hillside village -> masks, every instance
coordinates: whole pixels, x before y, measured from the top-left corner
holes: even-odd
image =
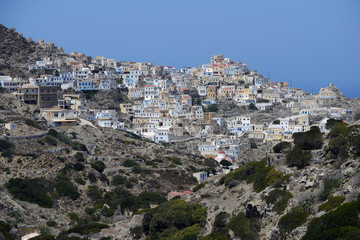
[[[1,25],[0,40],[8,47],[0,49],[0,191],[0,239],[28,239],[41,235],[45,239],[108,239],[199,239],[203,240],[256,239],[318,239],[309,237],[305,223],[311,229],[311,220],[328,214],[321,206],[334,200],[341,201],[334,209],[342,204],[360,204],[359,149],[360,138],[359,125],[359,99],[348,99],[331,83],[314,94],[292,87],[292,83],[273,80],[251,69],[244,63],[235,61],[222,55],[211,55],[208,63],[193,67],[176,68],[148,63],[120,61],[99,56],[94,58],[78,52],[65,53],[63,49],[41,39],[37,42]],[[300,209],[306,218],[290,227],[282,219]],[[179,214],[188,222],[169,227],[158,215],[168,212],[170,221],[182,221],[171,219]],[[11,50],[13,46],[19,48],[20,54]],[[184,208],[190,216],[181,215]],[[246,225],[249,230],[239,229]],[[9,229],[6,236],[4,228]]]
[[[343,96],[332,84],[322,89],[314,95],[297,88],[290,87],[288,82],[277,82],[265,77],[241,62],[236,62],[221,55],[212,55],[208,64],[203,64],[198,67],[187,67],[179,69],[169,66],[161,66],[148,63],[118,61],[100,56],[93,58],[81,53],[74,52],[67,56],[55,57],[44,57],[28,64],[28,72],[31,76],[27,79],[14,76],[0,76],[0,85],[4,92],[9,92],[25,103],[35,105],[40,108],[40,114],[32,117],[45,120],[48,126],[59,127],[67,127],[76,126],[81,118],[101,127],[126,130],[155,142],[173,143],[185,141],[189,139],[198,139],[198,151],[204,156],[216,156],[219,151],[225,151],[226,155],[235,159],[242,155],[242,150],[251,142],[259,142],[292,141],[292,134],[309,130],[311,126],[316,125],[324,132],[327,118],[345,117],[352,118],[356,112],[356,105],[334,107]],[[117,90],[122,102],[110,109],[100,106],[93,108],[80,93],[85,93],[86,98],[98,92],[106,92]],[[238,111],[228,116],[226,111],[221,112],[221,106],[231,105],[238,107]],[[43,48],[49,49],[56,48],[53,43],[46,43],[42,39],[36,44]],[[260,113],[268,113],[273,119],[254,120]],[[226,129],[225,134],[219,134],[218,127]],[[277,109],[282,108],[282,115]]]

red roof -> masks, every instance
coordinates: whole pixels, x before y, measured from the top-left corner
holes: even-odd
[[[220,154],[225,154],[225,152],[221,150],[222,151],[217,152]]]

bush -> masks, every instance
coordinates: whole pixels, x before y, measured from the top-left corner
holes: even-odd
[[[206,220],[206,209],[197,203],[188,203],[179,199],[175,199],[171,201],[166,203],[165,203],[145,214],[142,224],[143,230],[146,235],[148,235],[148,240],[159,239],[197,239],[200,230],[200,226],[204,224]]]
[[[328,201],[319,206],[319,210],[327,212],[332,210],[338,207],[345,201],[345,197],[343,196],[335,196],[329,195],[328,197]]]
[[[50,145],[55,146],[57,146],[57,141],[53,138],[49,136],[46,136],[44,139],[44,141]]]
[[[197,185],[193,188],[193,190],[191,191],[195,192],[205,187],[205,183],[201,183]]]
[[[39,129],[42,129],[42,127],[36,122],[30,119],[25,119],[25,124],[32,127]]]
[[[289,167],[291,167],[295,166],[299,169],[301,169],[309,165],[312,158],[312,156],[311,151],[304,151],[297,145],[295,145],[293,149],[288,152],[286,156],[286,162]]]
[[[253,149],[257,149],[257,144],[254,142],[250,142],[250,148]]]
[[[50,197],[46,192],[52,189],[51,183],[45,179],[41,178],[37,178],[31,179],[27,178],[23,179],[19,178],[11,178],[9,182],[4,185],[8,190],[15,198],[19,200],[37,204],[38,205],[45,208],[50,208],[54,205]]]
[[[76,160],[80,162],[84,162],[85,159],[83,153],[81,152],[77,152],[74,156]]]
[[[294,144],[298,146],[301,150],[309,150],[320,149],[322,148],[323,140],[322,133],[321,133],[319,128],[315,126],[312,126],[309,131],[296,133],[293,134]]]
[[[1,140],[0,138],[0,151],[10,151],[14,149],[15,148],[14,144],[13,144],[6,140]]]
[[[55,236],[52,235],[47,233],[48,234],[41,234],[35,237],[31,238],[33,240],[55,240]]]
[[[77,188],[76,187],[65,175],[60,174],[57,176],[57,180],[55,184],[55,188],[57,192],[60,196],[66,196],[71,198],[72,199],[77,199],[80,195]]]
[[[360,195],[356,201],[348,202],[339,207],[335,210],[325,214],[318,218],[313,218],[311,222],[308,225],[306,233],[302,239],[305,240],[320,239],[318,240],[333,239],[359,239],[360,235],[360,220],[359,216],[360,204]]]
[[[74,170],[78,171],[82,171],[85,167],[85,165],[81,163],[77,163],[73,165]]]
[[[273,151],[276,153],[284,153],[286,151],[291,149],[291,143],[289,142],[281,142],[277,144],[273,147]]]
[[[101,190],[96,186],[89,186],[87,192],[86,191],[87,196],[88,196],[92,199],[94,199],[92,200],[101,199],[103,194],[103,191]]]
[[[177,157],[167,157],[168,160],[173,162],[174,164],[178,165],[182,165],[181,159]]]
[[[347,124],[345,123],[337,123],[332,127],[330,132],[329,133],[327,137],[331,139],[332,138],[334,138],[343,135],[343,136],[347,135],[350,131]]]
[[[105,169],[106,168],[105,164],[101,161],[97,161],[93,163],[91,163],[91,167],[100,173],[102,173]]]
[[[69,145],[70,146],[75,150],[82,151],[87,151],[87,149],[85,145],[71,140],[70,138],[63,133],[57,131],[53,129],[49,129],[48,134],[53,137],[56,138],[60,141],[64,143]]]
[[[281,235],[283,235],[290,232],[294,229],[300,226],[305,223],[310,212],[302,210],[300,207],[295,207],[288,212],[288,213],[281,217],[278,223],[278,225]]]
[[[324,189],[322,193],[320,194],[319,198],[320,200],[325,201],[328,197],[333,191],[334,190],[340,187],[341,181],[341,179],[339,178],[329,178],[324,181]]]
[[[123,166],[126,167],[132,167],[137,166],[139,165],[135,162],[131,160],[128,159],[124,161]]]
[[[10,233],[12,228],[13,227],[9,224],[1,220],[0,221],[0,234],[5,238],[3,239],[10,240],[14,240],[15,238],[15,236]]]
[[[340,123],[343,123],[343,121],[334,119],[328,119],[326,123],[326,124],[325,128],[329,130],[330,130],[336,125]]]
[[[237,216],[233,217],[227,225],[230,230],[232,230],[235,236],[241,238],[241,240],[251,240],[258,239],[259,237],[258,232],[259,234],[260,228],[260,223],[258,219],[256,218],[247,218],[244,213],[240,212]]]
[[[230,188],[238,185],[241,181],[246,180],[247,183],[253,183],[253,187],[254,191],[259,192],[263,190],[267,187],[273,184],[278,180],[285,180],[283,175],[279,172],[274,169],[274,167],[266,166],[266,160],[264,159],[258,162],[251,162],[247,163],[244,167],[239,168],[229,173],[225,176],[220,179],[220,184],[224,184]]]
[[[226,212],[222,211],[223,212],[218,213],[215,218],[214,223],[213,225],[215,229],[213,230],[216,230],[221,228],[225,228],[227,224],[227,221],[230,215]]]
[[[221,165],[227,167],[232,165],[232,163],[230,161],[226,160],[221,160],[220,163]]]
[[[46,222],[46,225],[49,227],[53,227],[57,226],[57,223],[55,221],[51,220],[50,220]]]
[[[81,185],[85,185],[87,183],[81,178],[77,178],[76,177],[75,182]]]
[[[272,124],[279,125],[280,124],[280,120],[274,120],[272,123]]]
[[[141,174],[142,172],[142,168],[139,166],[135,166],[132,168],[132,172],[136,174]]]
[[[119,175],[117,175],[113,177],[112,181],[112,185],[117,186],[124,184],[127,180],[127,178]]]
[[[87,235],[92,233],[96,233],[101,231],[101,229],[108,228],[109,226],[105,224],[95,222],[91,222],[84,225],[78,224],[67,231],[69,233],[77,233],[81,235]]]
[[[279,214],[285,210],[287,206],[288,200],[294,196],[289,192],[284,190],[276,189],[272,191],[271,191],[268,196],[265,197],[266,203],[269,204],[274,204],[273,210],[277,212]]]
[[[258,110],[258,109],[254,103],[250,103],[249,106],[249,110]]]
[[[97,176],[96,178],[95,174],[91,173],[88,173],[88,176],[87,176],[89,180],[91,183],[95,183],[97,180]]]
[[[38,142],[37,143],[41,144],[39,145],[44,145],[45,143],[40,139],[36,141]]]
[[[205,109],[204,107],[204,112],[218,112],[218,108],[219,109],[217,104],[212,104],[208,105]]]

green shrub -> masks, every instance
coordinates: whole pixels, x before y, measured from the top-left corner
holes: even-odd
[[[182,165],[181,159],[177,157],[167,157],[168,160],[173,162],[174,164],[178,165]]]
[[[106,175],[102,173],[100,176],[100,178],[99,178],[101,182],[103,182],[109,184],[109,180]]]
[[[0,151],[9,151],[14,149],[15,148],[14,144],[13,144],[6,140],[1,140],[0,138]]]
[[[286,156],[286,162],[289,167],[293,167],[295,166],[299,169],[301,169],[309,165],[312,158],[312,156],[311,151],[304,151],[297,145],[295,145],[293,149],[288,152]]]
[[[57,226],[57,224],[54,220],[50,220],[46,222],[46,225],[49,227],[53,227]]]
[[[136,174],[141,174],[142,172],[142,168],[139,166],[135,166],[132,168],[132,172]]]
[[[319,210],[327,212],[337,208],[338,207],[345,201],[345,197],[343,196],[335,196],[329,195],[328,197],[328,201],[319,206]]]
[[[343,121],[334,119],[328,119],[326,123],[326,129],[330,130],[336,125],[340,123],[343,123]]]
[[[132,167],[137,166],[139,165],[135,162],[131,160],[128,159],[124,161],[123,166],[126,167]]]
[[[254,191],[259,192],[263,190],[267,187],[273,184],[278,180],[284,179],[283,178],[282,174],[274,169],[274,167],[266,165],[266,159],[256,162],[251,162],[247,163],[244,167],[239,168],[229,173],[225,176],[220,179],[220,184],[224,184],[230,188],[238,185],[242,181],[246,180],[247,183],[253,183],[253,187]]]
[[[124,184],[127,180],[127,178],[123,176],[117,175],[113,177],[112,181],[112,185],[117,186]]]
[[[83,153],[81,152],[77,152],[74,156],[76,160],[80,162],[84,162],[85,159]]]
[[[31,238],[33,240],[55,240],[55,236],[52,235],[47,233],[48,234],[41,234],[35,237]]]
[[[320,240],[333,239],[359,239],[360,235],[360,220],[359,216],[360,206],[360,195],[356,201],[348,202],[339,207],[335,210],[327,213],[318,218],[313,218],[311,222],[308,225],[306,233],[302,239],[305,240],[309,240],[316,239]]]
[[[206,219],[206,209],[201,207],[201,205],[197,203],[188,203],[179,199],[175,199],[171,201],[166,203],[165,203],[145,214],[142,224],[143,230],[146,235],[148,235],[148,240],[159,239],[197,239],[199,232],[201,226],[205,223]]]
[[[55,146],[57,146],[57,141],[53,138],[48,135],[48,137],[47,135],[44,139],[44,141],[50,145]]]
[[[293,207],[295,208],[291,209],[288,213],[281,217],[278,223],[278,226],[281,234],[283,235],[290,232],[294,229],[300,226],[305,223],[310,212],[302,210],[300,207]]]
[[[291,143],[289,142],[281,142],[277,144],[273,147],[273,151],[276,153],[282,153],[286,151],[291,149]]]
[[[73,166],[74,170],[78,171],[82,171],[85,167],[85,165],[81,163],[77,162],[79,163],[74,164]]]
[[[226,160],[221,160],[220,163],[221,165],[227,167],[232,165],[232,163],[230,161]]]
[[[227,221],[230,215],[226,212],[222,211],[223,212],[218,213],[215,218],[213,226],[215,229],[216,230],[221,228],[225,228],[227,224]]]
[[[193,188],[193,192],[195,192],[205,187],[205,183],[201,183],[197,185]]]
[[[106,168],[105,164],[101,161],[97,161],[93,163],[91,163],[91,167],[100,173],[102,173],[105,169]]]
[[[218,112],[218,105],[216,104],[212,104],[208,105],[208,106],[204,108],[204,112]]]
[[[40,139],[36,141],[38,142],[37,143],[41,144],[39,145],[44,145],[45,143]]]
[[[293,134],[294,144],[298,146],[301,150],[309,150],[320,149],[322,148],[323,140],[322,133],[321,133],[319,128],[315,126],[312,126],[309,131],[296,133]]]
[[[52,189],[51,183],[45,179],[41,178],[37,178],[31,179],[27,178],[23,179],[19,178],[11,178],[5,185],[9,192],[17,199],[31,203],[34,203],[42,207],[46,208],[50,208],[54,205],[50,197],[50,196],[46,193]]]
[[[237,216],[233,217],[227,225],[230,230],[232,230],[235,236],[238,237],[243,240],[251,240],[258,239],[259,237],[258,232],[259,234],[260,228],[260,223],[258,219],[256,218],[247,218],[244,213],[240,212]]]
[[[341,181],[341,179],[339,178],[329,178],[324,181],[324,189],[322,193],[320,194],[319,199],[323,201],[325,201],[332,192],[340,187]]]
[[[253,149],[257,149],[257,144],[254,142],[250,142],[250,148]]]
[[[39,129],[42,129],[42,127],[36,122],[30,119],[25,119],[25,124],[32,127]]]
[[[15,240],[15,236],[10,233],[10,232],[12,228],[13,227],[9,224],[1,220],[0,221],[0,235],[1,233],[4,238],[4,239],[9,240]]]
[[[294,196],[289,192],[284,190],[276,189],[272,191],[271,191],[268,196],[265,197],[266,203],[269,204],[274,204],[273,210],[277,212],[279,214],[285,210],[287,206],[288,200]]]
[[[97,179],[96,175],[92,173],[88,173],[88,176],[87,176],[89,180],[91,183],[95,183],[97,180]]]
[[[81,235],[87,235],[92,233],[96,233],[101,231],[101,229],[108,228],[109,226],[105,224],[94,222],[90,222],[90,223],[83,225],[78,224],[67,231],[69,233],[77,233]]]
[[[277,119],[273,121],[272,124],[279,125],[280,124],[280,120]]]
[[[141,226],[137,226],[137,227],[130,228],[130,231],[134,238],[134,239],[138,239],[141,238],[143,231],[142,233],[142,228]]]
[[[55,188],[57,192],[60,196],[65,196],[69,197],[73,199],[77,199],[80,195],[77,188],[76,187],[65,175],[60,174],[57,176],[57,180],[55,184]]]
[[[75,181],[77,183],[81,185],[85,185],[86,183],[83,179],[79,177],[80,178],[76,178]]]
[[[87,149],[85,145],[72,140],[66,135],[64,133],[58,132],[57,131],[53,129],[49,129],[48,134],[53,137],[56,138],[60,141],[64,143],[69,145],[70,146],[75,150],[82,151],[87,151]]]
[[[348,124],[344,123],[336,123],[332,128],[330,132],[329,132],[327,137],[331,139],[340,136],[345,136],[349,134],[350,133],[350,129],[348,128]]]
[[[103,191],[101,190],[96,186],[89,186],[86,193],[90,198],[94,200],[99,199],[101,199],[103,194]]]

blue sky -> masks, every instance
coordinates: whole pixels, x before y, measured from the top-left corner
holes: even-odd
[[[147,62],[178,67],[199,65],[208,62],[211,54],[222,54],[236,61],[241,61],[265,76],[269,74],[273,81],[292,81],[293,87],[300,87],[310,92],[315,92],[332,82],[348,97],[360,97],[360,81],[359,77],[360,61],[360,1],[356,0],[304,0],[300,1],[278,0],[225,0],[221,1],[207,0],[105,0],[101,1],[65,0],[58,1],[46,0],[0,0],[0,23],[8,27],[14,27],[26,37],[31,37],[35,40],[42,38],[64,48],[66,52],[82,52],[93,57],[100,55],[118,60]]]

